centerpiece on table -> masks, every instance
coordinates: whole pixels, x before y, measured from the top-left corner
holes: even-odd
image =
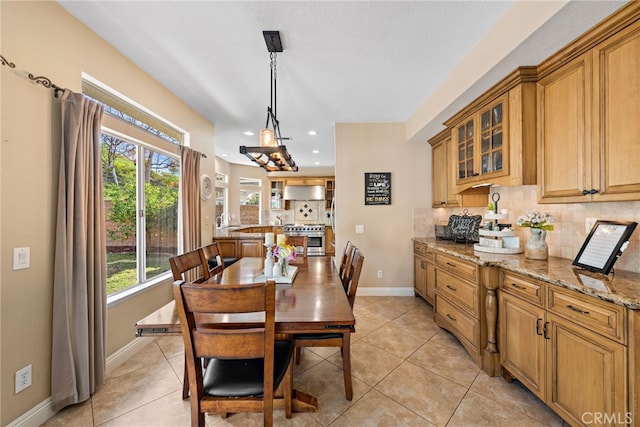
[[[274,255],[278,260],[274,267],[273,276],[281,276],[285,277],[288,276],[288,262],[296,259],[296,248],[283,242],[281,242],[275,246],[274,251]]]
[[[553,216],[547,213],[541,213],[537,211],[531,211],[526,215],[517,217],[516,224],[521,227],[526,227],[530,228],[531,235],[525,244],[525,257],[530,259],[539,260],[546,260],[548,257],[548,246],[546,242],[546,237],[547,231],[554,231],[554,225],[552,223],[556,220]]]

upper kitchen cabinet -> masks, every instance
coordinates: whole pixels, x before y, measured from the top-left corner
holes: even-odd
[[[335,179],[331,178],[327,178],[325,184],[325,209],[331,209],[333,201],[333,199],[335,195]]]
[[[625,7],[537,67],[540,79],[537,85],[538,123],[538,157],[540,164],[538,175],[538,198],[540,203],[554,203],[640,200],[640,149],[640,15],[640,3],[630,2]]]
[[[453,193],[454,183],[451,156],[451,132],[448,128],[428,140],[432,150],[432,207],[459,207],[457,195]],[[485,199],[482,205],[487,204]]]
[[[300,185],[319,185],[324,186],[326,178],[321,177],[298,177],[294,178],[286,178],[286,185],[291,185],[295,186]]]
[[[535,67],[520,67],[490,89],[445,123],[452,132],[452,158],[448,163],[455,165],[455,184],[454,193],[459,194],[480,184],[516,185],[535,184],[536,176],[536,162],[535,139],[536,135],[535,84],[537,77]]]
[[[275,210],[284,209],[285,205],[284,198],[283,199],[284,193],[284,180],[270,180],[270,209]]]

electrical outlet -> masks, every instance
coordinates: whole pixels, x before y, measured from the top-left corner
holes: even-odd
[[[383,278],[383,270],[378,270],[377,273],[377,278]]]
[[[15,372],[15,395],[32,385],[32,366],[31,364]]]
[[[585,233],[588,234],[589,234],[597,220],[597,218],[586,218],[585,221]]]

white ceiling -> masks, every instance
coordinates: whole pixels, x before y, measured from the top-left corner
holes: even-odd
[[[280,30],[284,51],[277,56],[277,110],[282,136],[293,138],[285,144],[298,165],[303,167],[334,166],[334,123],[339,122],[406,122],[477,46],[479,42],[514,5],[512,1],[83,1],[59,1],[61,5],[203,116],[215,124],[215,154],[232,163],[252,164],[238,152],[240,145],[258,145],[257,136],[249,137],[242,134],[249,129],[255,133],[264,126],[269,98],[269,56],[262,34],[262,30]],[[423,127],[420,137],[428,137],[440,130],[443,121],[519,65],[535,65],[619,7],[621,2],[599,2],[571,1],[503,59],[471,87],[460,88],[460,96]],[[307,135],[310,130],[316,130],[317,136]]]

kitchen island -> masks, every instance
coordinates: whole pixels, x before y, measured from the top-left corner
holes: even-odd
[[[594,273],[573,267],[572,260],[550,257],[545,261],[532,261],[519,254],[510,255],[475,252],[472,244],[462,244],[428,238],[414,238],[415,278],[415,292],[433,304],[436,323],[456,336],[476,363],[491,376],[501,375],[507,380],[517,379],[571,425],[586,425],[596,417],[607,421],[598,425],[640,424],[640,273],[616,271],[608,275]]]

